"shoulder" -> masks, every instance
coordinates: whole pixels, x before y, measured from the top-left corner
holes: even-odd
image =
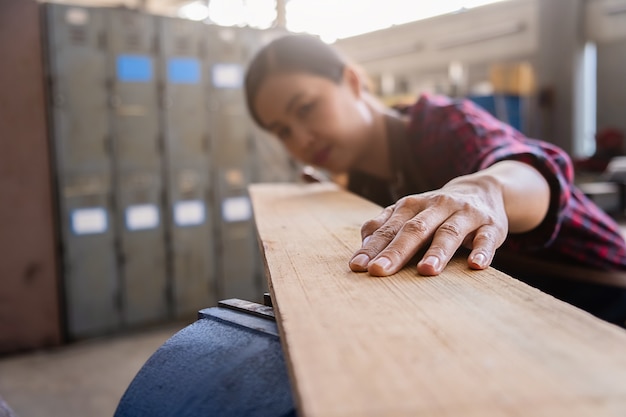
[[[418,96],[416,101],[410,109],[410,114],[416,113],[432,111],[440,109],[444,109],[454,105],[454,101],[452,98],[442,95],[433,94],[429,93],[423,93]]]
[[[420,111],[443,109],[456,109],[461,110],[465,109],[472,110],[480,107],[472,101],[465,98],[455,98],[439,94],[427,93],[422,93],[417,98],[411,109],[415,111]]]
[[[429,133],[435,135],[453,135],[466,134],[472,137],[489,135],[495,132],[504,132],[513,136],[519,136],[520,132],[513,132],[511,127],[496,118],[490,113],[469,99],[461,98],[453,98],[441,95],[431,94],[421,94],[408,113],[410,120],[409,131],[416,132],[423,134]]]
[[[443,95],[424,93],[419,96],[416,101],[407,112],[411,119],[412,124],[422,125],[439,120],[444,119],[448,126],[453,125],[455,121],[460,123],[471,122],[485,123],[491,125],[495,124],[497,125],[502,124],[495,117],[471,100],[463,98],[453,98]]]

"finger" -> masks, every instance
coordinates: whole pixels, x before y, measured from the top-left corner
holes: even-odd
[[[486,269],[491,263],[495,254],[496,249],[502,244],[503,240],[496,238],[497,234],[492,227],[484,226],[479,228],[473,241],[473,248],[468,257],[468,264],[471,269]]]
[[[322,181],[318,178],[308,173],[304,172],[301,174],[301,178],[304,182],[309,184],[314,183],[318,183]]]
[[[361,236],[362,240],[364,240],[378,229],[384,224],[385,224],[392,215],[395,209],[395,205],[392,205],[385,208],[379,215],[372,219],[367,221],[362,225],[361,230]]]
[[[397,272],[430,240],[440,224],[445,220],[448,214],[443,211],[431,208],[423,211],[416,216],[406,221],[395,237],[368,265],[368,269],[369,273],[375,276],[386,276]]]
[[[324,182],[326,179],[314,168],[310,166],[306,166],[302,168],[301,177],[304,182],[309,183],[317,183]]]
[[[368,270],[368,265],[373,258],[391,242],[407,220],[411,218],[413,212],[404,208],[395,205],[388,207],[376,218],[369,221],[364,225],[365,231],[362,246],[353,256],[349,263],[351,270],[358,272],[364,272]],[[381,224],[368,235],[371,225],[377,224]]]
[[[443,270],[462,243],[466,236],[471,233],[474,226],[466,221],[459,215],[453,215],[439,226],[434,234],[431,244],[417,265],[417,270],[420,275],[428,276],[437,275]]]
[[[349,264],[352,270],[358,272],[364,272],[368,270],[368,265],[373,258],[391,242],[401,228],[404,222],[396,218],[391,218],[388,221],[363,240],[362,246],[353,256]]]

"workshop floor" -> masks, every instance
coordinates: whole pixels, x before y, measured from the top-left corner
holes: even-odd
[[[24,354],[0,357],[0,395],[18,417],[112,417],[119,401],[129,384],[146,360],[171,336],[190,323],[177,322],[128,334],[78,342],[59,348]],[[0,406],[0,416],[4,414]]]

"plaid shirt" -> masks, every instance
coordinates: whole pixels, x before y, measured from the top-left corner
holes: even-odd
[[[533,165],[547,180],[551,190],[551,199],[549,211],[541,224],[531,231],[518,234],[510,233],[499,251],[509,251],[606,270],[626,270],[626,244],[615,221],[584,195],[573,183],[573,167],[569,156],[562,150],[552,144],[528,138],[515,129],[495,118],[489,113],[468,100],[453,100],[447,97],[423,95],[414,105],[407,109],[411,122],[409,130],[407,151],[420,174],[419,187],[409,186],[402,191],[404,195],[440,188],[453,178],[481,170],[503,160],[517,160]],[[361,174],[351,174],[350,189],[385,206],[387,199],[378,197],[384,184],[372,182]]]

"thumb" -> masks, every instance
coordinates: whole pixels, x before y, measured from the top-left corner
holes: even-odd
[[[309,183],[318,183],[328,181],[328,178],[327,178],[312,166],[304,166],[301,173],[301,177],[304,182]]]

